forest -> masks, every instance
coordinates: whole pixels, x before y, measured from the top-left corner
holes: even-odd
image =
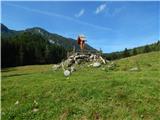
[[[25,65],[42,64],[46,64],[57,63],[64,59],[65,59],[67,53],[65,48],[62,48],[64,47],[53,44],[52,44],[40,35],[31,33],[32,32],[24,32],[15,36],[5,37],[2,36],[1,41],[1,57],[2,67],[6,67],[21,66]]]

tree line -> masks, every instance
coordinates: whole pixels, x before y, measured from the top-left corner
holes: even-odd
[[[20,34],[19,35],[7,37],[2,35],[1,42],[1,67],[8,67],[25,65],[42,64],[47,64],[58,63],[62,60],[66,58],[67,53],[66,49],[61,46],[56,45],[51,43],[41,35],[37,34],[34,34],[30,32],[24,32]]]
[[[124,51],[109,53],[103,54],[103,58],[104,57],[109,60],[121,59],[122,58],[133,56],[138,54],[151,52],[154,51],[160,51],[160,41],[156,41],[158,42],[152,44],[139,47],[131,49],[129,49],[125,48]]]
[[[67,51],[69,51],[69,49],[66,49],[63,47],[62,46],[51,43],[48,39],[44,37],[40,34],[38,34],[31,32],[25,31],[27,32],[22,32],[18,34],[14,35],[7,36],[3,34],[2,33],[1,44],[1,67],[9,67],[26,65],[41,64],[55,64],[60,62],[67,57]],[[109,60],[113,60],[131,56],[143,53],[145,53],[153,51],[160,51],[160,41],[157,42],[152,44],[130,49],[125,48],[125,50],[123,51],[110,53],[108,54],[102,54],[103,57]]]

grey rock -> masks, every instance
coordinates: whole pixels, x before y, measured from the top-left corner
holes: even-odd
[[[76,55],[74,58],[74,60],[80,59],[84,59],[89,57],[86,55]]]
[[[97,55],[91,54],[90,58],[89,56],[90,60],[91,61],[95,61],[97,59]]]
[[[94,64],[93,62],[93,67],[100,67],[101,65],[101,63],[99,62],[95,62]]]
[[[82,59],[78,59],[74,62],[77,64],[81,64],[81,63],[83,60]]]
[[[52,69],[55,71],[62,66],[58,64],[59,65],[54,65],[53,64]]]
[[[69,67],[73,65],[75,61],[72,59],[68,59],[64,62],[64,66]]]
[[[67,76],[65,77],[70,76],[71,72],[69,70],[65,70],[64,72],[64,76]]]
[[[76,69],[74,66],[73,66],[72,65],[70,69],[71,73],[77,70]]]
[[[131,71],[138,71],[139,70],[138,67],[134,67],[129,70]]]
[[[33,112],[38,112],[40,110],[36,108],[35,109],[34,107]]]
[[[74,57],[74,55],[70,56],[69,55],[69,59],[73,59]]]

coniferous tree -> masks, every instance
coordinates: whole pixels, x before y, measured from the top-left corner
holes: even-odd
[[[130,55],[130,54],[127,48],[126,47],[123,53],[124,58],[125,57],[129,57]]]
[[[144,48],[144,53],[146,53],[150,52],[150,49],[148,45],[147,44]]]
[[[137,51],[135,47],[133,50],[133,55],[137,55]]]

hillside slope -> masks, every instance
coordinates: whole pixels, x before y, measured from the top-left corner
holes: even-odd
[[[109,53],[104,53],[103,55],[106,59],[111,60],[119,59],[131,56],[134,56],[138,54],[140,54],[156,51],[160,51],[160,40],[157,40],[157,42],[150,44],[149,44],[142,46],[137,47],[130,49],[125,48],[125,49],[124,51],[120,51]]]
[[[150,52],[152,53],[141,54],[136,56],[114,61],[115,65],[114,69],[108,69],[107,65],[103,66],[99,68],[95,68],[85,67],[85,65],[79,66],[76,72],[75,72],[68,78],[63,76],[62,70],[54,71],[52,69],[52,65],[27,66],[4,69],[2,71],[2,119],[6,120],[17,119],[40,119],[38,120],[47,119],[62,119],[60,120],[69,119],[81,119],[86,120],[95,119],[100,120],[102,119],[117,120],[117,117],[120,120],[124,119],[135,120],[156,120],[160,119],[160,107],[159,103],[160,99],[160,52]],[[129,70],[134,67],[138,67],[139,71],[131,71]]]
[[[26,32],[30,32],[34,34],[38,34],[42,36],[47,40],[53,44],[59,45],[64,47],[65,48],[69,50],[72,50],[75,45],[75,47],[78,51],[79,49],[80,51],[80,49],[79,45],[78,45],[76,40],[71,38],[67,38],[57,34],[53,33],[51,33],[47,31],[42,28],[38,27],[28,28],[29,29],[19,31],[11,30],[8,28],[3,24],[1,24],[1,36],[4,38],[8,37],[12,37],[16,35],[20,35],[22,33]],[[86,43],[86,48],[87,50],[96,51],[96,49],[95,49],[87,44]]]

